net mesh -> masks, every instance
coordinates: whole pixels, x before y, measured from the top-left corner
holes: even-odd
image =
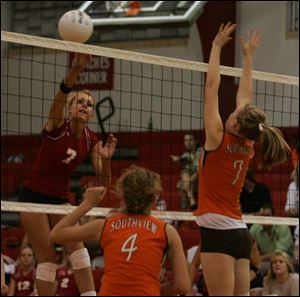
[[[203,127],[203,95],[204,79],[207,65],[202,63],[74,43],[2,31],[1,37],[4,48],[1,59],[1,195],[3,200],[13,200],[17,195],[23,181],[31,170],[41,143],[41,132],[47,121],[49,109],[61,81],[66,75],[70,65],[69,53],[88,53],[93,55],[92,62],[87,69],[81,73],[76,84],[78,89],[90,88],[96,101],[95,115],[87,127],[99,134],[103,140],[108,133],[114,133],[120,144],[112,162],[113,183],[119,177],[122,170],[132,164],[144,166],[157,172],[161,175],[164,190],[161,195],[168,211],[187,210],[180,189],[180,166],[169,158],[170,154],[180,156],[184,150],[183,138],[186,133],[193,133],[201,146],[204,142]],[[266,112],[269,124],[281,128],[293,148],[294,140],[298,135],[299,117],[298,78],[254,71],[254,103]],[[291,181],[290,175],[294,165],[289,161],[270,170],[256,171],[256,180],[270,186],[276,216],[286,216],[285,207],[288,187]],[[95,184],[95,176],[90,162],[86,161],[78,167],[72,177],[70,200],[77,203],[81,199],[84,188]],[[120,206],[112,188],[100,206],[112,208]],[[226,77],[237,78],[241,75],[241,69],[226,67],[221,67],[221,73]],[[175,219],[193,220],[190,212],[173,213]],[[18,205],[2,201],[1,208],[6,211],[12,211],[11,207]],[[296,225],[295,220],[291,219],[287,224]],[[257,168],[258,160],[254,159],[253,166]]]

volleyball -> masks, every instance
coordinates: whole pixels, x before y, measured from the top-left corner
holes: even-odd
[[[58,30],[59,34],[63,40],[67,41],[71,41],[75,42],[82,43],[86,42],[91,36],[93,32],[93,25],[92,20],[89,15],[84,12],[77,10],[73,10],[65,13],[60,19],[58,25]]]

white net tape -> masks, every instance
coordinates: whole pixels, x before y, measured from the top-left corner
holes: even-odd
[[[73,211],[77,206],[63,205],[40,204],[30,203],[17,202],[5,201],[1,201],[1,211],[12,212],[27,212],[36,213],[59,214],[64,215],[69,213]],[[273,225],[287,225],[294,226],[299,225],[299,218],[277,217],[270,217],[258,216],[244,215],[243,220],[247,223],[251,224],[255,223]],[[153,215],[161,219],[175,220],[190,221],[194,221],[195,219],[191,212],[162,211],[152,211],[152,215]],[[94,216],[105,217],[113,208],[103,208],[95,207],[85,215],[90,216]]]
[[[37,47],[45,48],[82,53],[124,60],[138,62],[183,69],[206,72],[207,70],[207,63],[198,62],[178,59],[161,56],[145,54],[144,53],[129,51],[97,46],[59,40],[16,33],[4,31],[1,31],[1,40],[3,41]],[[276,74],[256,71],[253,71],[253,79],[280,83],[299,86],[299,78],[297,77]],[[240,77],[243,69],[224,66],[220,66],[220,74],[231,76]]]

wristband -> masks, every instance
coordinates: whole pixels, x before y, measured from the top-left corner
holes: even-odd
[[[68,94],[72,91],[72,88],[69,87],[65,85],[64,80],[62,80],[62,82],[60,84],[60,89],[63,93],[67,95]]]

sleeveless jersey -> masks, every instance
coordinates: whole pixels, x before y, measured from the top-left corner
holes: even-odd
[[[208,151],[202,150],[199,160],[199,187],[198,208],[193,214],[197,216],[207,213],[214,213],[224,215],[236,219],[241,219],[241,215],[239,199],[241,190],[243,186],[246,174],[250,161],[254,155],[253,142],[239,137],[229,133],[224,132],[223,140],[219,148],[213,151]]]
[[[15,281],[15,296],[28,296],[32,293],[35,288],[34,286],[35,280],[35,276],[36,272],[35,269],[34,269],[26,275],[25,276],[20,268],[17,268],[15,273],[14,273],[12,277]]]
[[[107,219],[105,223],[100,243],[104,253],[104,260],[105,264],[101,287],[99,295],[105,296],[109,295],[134,296],[156,296],[160,295],[160,275],[161,263],[163,259],[165,250],[167,247],[167,237],[165,231],[166,223],[150,215],[137,215],[117,214]]]
[[[87,128],[84,129],[80,138],[76,140],[72,135],[72,133],[69,120],[65,120],[64,124],[60,128],[56,129],[49,133],[44,128],[43,133],[43,141],[32,171],[28,179],[24,181],[24,186],[35,192],[51,196],[67,198],[69,190],[70,177],[76,169],[78,165],[85,161],[86,157],[92,150],[99,140],[95,133]]]
[[[77,287],[75,280],[73,271],[68,267],[63,267],[59,269],[58,268],[56,275],[56,279],[58,284],[57,289],[57,296],[80,296],[80,293]]]

